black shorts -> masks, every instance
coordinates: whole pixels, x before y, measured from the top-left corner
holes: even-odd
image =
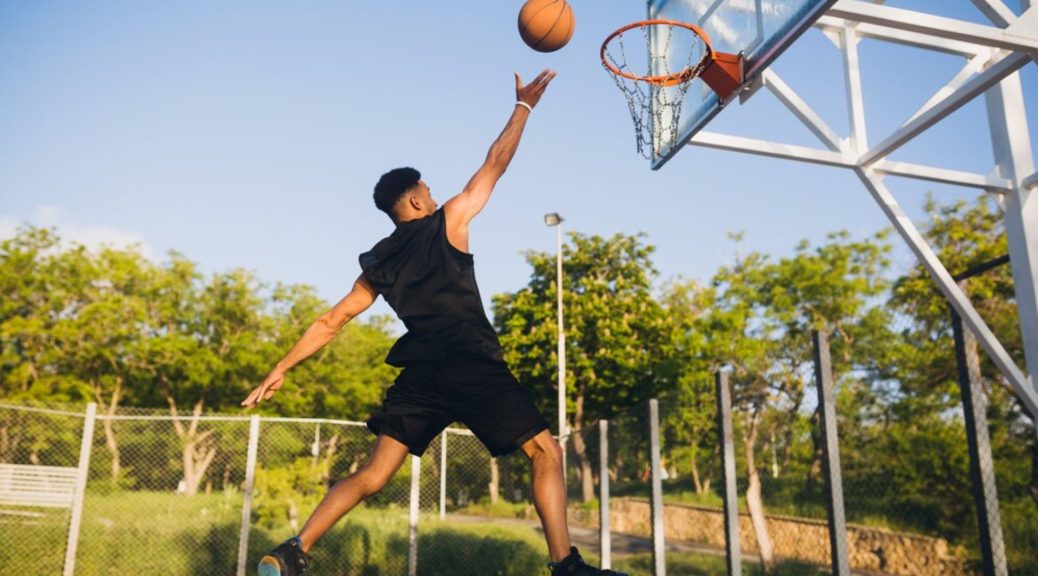
[[[417,363],[406,366],[388,390],[380,412],[368,418],[367,427],[376,434],[384,434],[405,444],[412,455],[421,456],[431,441],[453,422],[463,422],[487,448],[493,456],[503,456],[516,450],[524,443],[549,426],[533,402],[530,393],[522,388],[503,361],[478,358]]]

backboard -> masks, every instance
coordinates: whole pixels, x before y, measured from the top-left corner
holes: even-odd
[[[648,18],[674,20],[696,24],[709,35],[715,51],[743,55],[744,85],[749,85],[789,46],[821,16],[837,0],[648,0]],[[651,159],[653,169],[659,169],[674,155],[724,107],[716,94],[697,78],[685,95],[676,135],[664,134],[661,128],[654,129]],[[657,51],[686,49],[682,45],[653,38],[650,30],[649,52],[655,55]],[[682,58],[683,54],[674,53],[668,55],[672,61]]]

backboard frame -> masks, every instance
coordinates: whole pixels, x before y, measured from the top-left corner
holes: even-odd
[[[835,4],[837,0],[819,0],[789,26],[786,32],[776,37],[765,38],[762,12],[766,0],[740,0],[756,3],[757,35],[750,43],[740,48],[745,59],[743,84],[733,94],[733,98],[755,82],[766,69],[825,13]],[[704,112],[682,128],[673,145],[667,148],[656,141],[652,142],[653,158],[650,165],[653,170],[660,169],[721,111],[732,100],[722,101],[715,95],[711,94],[705,98],[713,102]],[[647,15],[649,19],[665,18],[676,19],[668,10],[668,6],[677,5],[691,0],[647,0]],[[736,0],[713,0],[697,21],[692,23],[702,27],[714,37],[706,21],[722,6],[723,2]],[[754,54],[753,50],[762,44],[767,45],[762,53]],[[686,107],[684,114],[692,113],[696,107]],[[650,51],[658,44],[650,37]],[[722,47],[720,51],[734,51],[727,47]],[[654,130],[654,140],[658,133]]]

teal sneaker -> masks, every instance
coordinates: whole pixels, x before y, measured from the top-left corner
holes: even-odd
[[[259,560],[258,571],[258,576],[303,576],[307,571],[311,562],[310,556],[303,552],[301,542],[298,537],[294,537],[281,544]]]

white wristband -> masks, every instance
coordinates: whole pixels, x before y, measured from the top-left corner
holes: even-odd
[[[532,107],[528,104],[520,100],[519,99],[516,103],[517,106],[521,106],[526,108],[528,111],[532,113]]]

